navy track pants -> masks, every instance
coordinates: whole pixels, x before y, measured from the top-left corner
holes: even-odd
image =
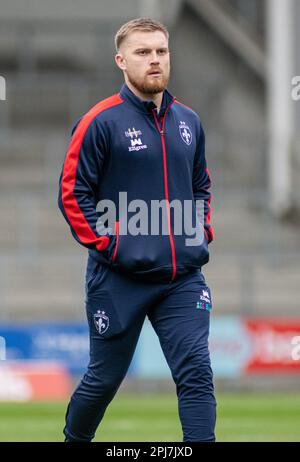
[[[171,283],[142,281],[122,273],[113,271],[107,266],[95,261],[89,257],[86,278],[86,308],[90,334],[90,361],[86,372],[72,396],[67,409],[64,433],[67,441],[88,442],[92,440],[108,406],[115,395],[130,365],[144,320],[148,317],[158,337],[176,386],[179,413],[183,434],[183,441],[211,442],[215,440],[216,405],[208,342],[211,305],[210,290],[200,269],[193,270]]]

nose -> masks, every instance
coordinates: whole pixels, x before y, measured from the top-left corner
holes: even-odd
[[[159,63],[159,57],[156,51],[154,49],[152,53],[151,52],[151,56],[150,60],[151,64],[158,63]]]

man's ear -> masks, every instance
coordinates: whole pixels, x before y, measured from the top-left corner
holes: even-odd
[[[126,70],[126,60],[121,53],[117,53],[115,56],[115,61],[118,67],[122,70]]]

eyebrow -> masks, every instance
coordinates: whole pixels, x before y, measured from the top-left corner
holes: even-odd
[[[151,48],[144,46],[146,47],[140,47],[134,50],[135,52],[140,51],[151,51]],[[166,47],[158,47],[155,49],[160,50],[168,50],[168,48]]]

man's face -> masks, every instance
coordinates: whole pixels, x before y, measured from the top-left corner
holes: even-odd
[[[123,70],[129,81],[136,89],[145,94],[153,95],[162,92],[167,86],[170,74],[170,58],[167,39],[163,32],[159,31],[148,32],[136,31],[129,34],[121,44],[119,52],[115,57],[117,65]]]

